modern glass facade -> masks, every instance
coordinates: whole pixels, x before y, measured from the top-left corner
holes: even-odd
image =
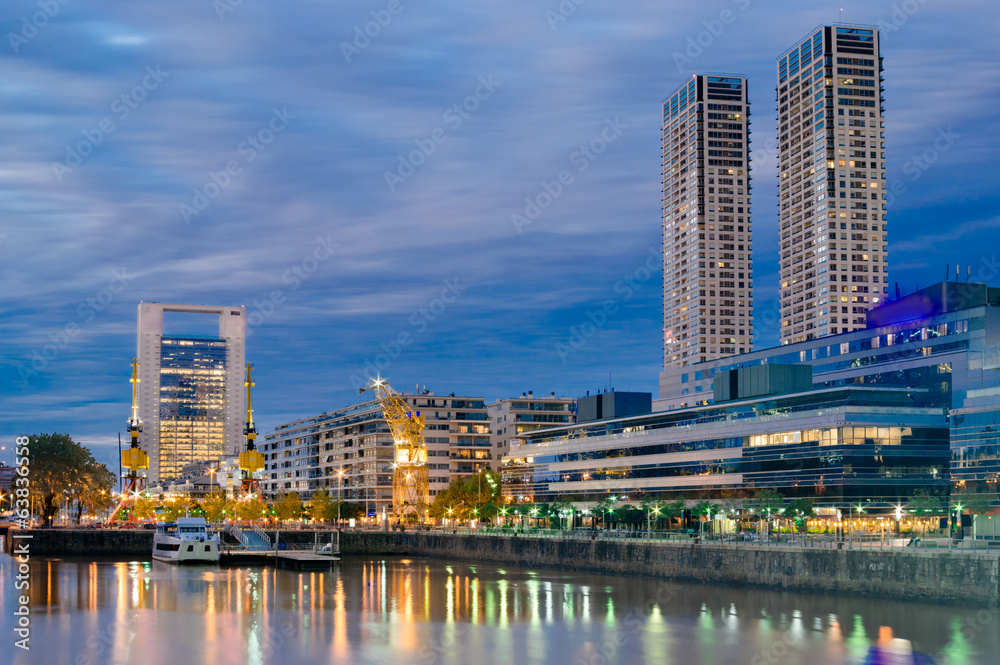
[[[750,497],[759,489],[774,489],[789,497],[812,497],[820,504],[845,507],[855,501],[898,502],[907,500],[917,488],[948,484],[949,442],[947,418],[942,409],[918,407],[914,398],[921,392],[853,386],[720,404],[686,410],[551,429],[533,435],[503,460],[504,492],[514,501],[598,500],[611,492],[637,500],[647,496],[666,497],[683,494],[687,498]]]
[[[162,478],[179,477],[184,466],[193,462],[219,459],[226,454],[227,391],[226,386],[227,341],[214,338],[186,337],[165,337],[161,339],[160,388],[159,399],[159,472]]]
[[[981,283],[943,282],[883,305],[868,312],[869,328],[859,330],[666,371],[660,374],[660,399],[653,404],[656,409],[682,409],[711,403],[713,375],[729,369],[779,363],[811,364],[814,387],[875,386],[917,389],[912,395],[915,406],[933,407],[949,414],[950,478],[960,489],[987,493],[996,501],[1000,467],[996,433],[1000,427],[1000,290]]]

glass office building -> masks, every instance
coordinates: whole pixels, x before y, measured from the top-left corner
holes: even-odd
[[[635,502],[645,497],[726,498],[752,497],[760,489],[773,489],[788,497],[812,497],[819,506],[844,507],[861,502],[896,504],[909,498],[916,489],[948,483],[949,447],[948,419],[943,409],[921,406],[923,391],[863,386],[843,386],[783,395],[768,395],[675,411],[586,423],[531,434],[503,460],[504,491],[511,501],[555,502],[560,500],[595,501],[613,493]]]
[[[226,430],[227,410],[226,391],[227,341],[216,338],[163,336],[160,341],[159,434],[159,469],[162,477],[169,478],[181,476],[182,467],[193,462],[218,459],[226,454]]]
[[[914,405],[939,409],[948,415],[951,458],[949,472],[951,480],[961,490],[982,491],[996,499],[1000,467],[997,434],[1000,429],[1000,290],[981,282],[954,282],[941,282],[868,311],[866,329],[839,334],[664,371],[660,376],[660,399],[654,402],[654,409],[666,411],[710,404],[713,400],[713,377],[720,371],[764,365],[792,363],[811,366],[814,388],[871,386],[913,389]],[[990,278],[993,269],[984,264],[979,273]]]

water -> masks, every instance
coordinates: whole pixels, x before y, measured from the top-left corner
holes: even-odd
[[[18,603],[13,559],[0,554],[1,663],[96,665],[106,663],[140,663],[144,665],[342,663],[445,665],[521,663],[724,665],[860,663],[871,645],[891,637],[910,639],[917,649],[948,665],[997,665],[1000,661],[1000,614],[986,610],[680,584],[661,581],[413,559],[347,558],[328,572],[300,572],[261,567],[245,568],[184,567],[149,561],[32,560],[30,567],[31,652],[14,648],[13,611]]]

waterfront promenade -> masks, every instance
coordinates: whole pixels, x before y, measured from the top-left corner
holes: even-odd
[[[809,539],[784,544],[731,541],[704,541],[694,538],[643,539],[610,532],[504,533],[421,531],[389,532],[350,530],[340,533],[341,555],[388,556],[417,556],[435,559],[662,579],[696,583],[780,589],[825,594],[847,594],[868,597],[994,607],[1000,599],[1000,553],[951,548],[880,547],[875,543],[854,543],[852,548],[837,548],[836,543]],[[49,529],[30,531],[33,556],[135,556],[148,559],[152,544],[152,533],[144,530]],[[329,540],[331,533],[307,530],[279,531],[271,539],[293,545]]]

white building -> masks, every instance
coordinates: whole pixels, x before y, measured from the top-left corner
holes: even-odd
[[[749,103],[746,77],[732,75],[697,74],[671,94],[663,104],[662,146],[663,154],[663,247],[664,369],[679,367],[752,350],[753,335],[752,311],[753,295],[752,236],[749,158]]]
[[[509,452],[511,440],[518,435],[537,430],[576,423],[576,399],[556,396],[554,392],[549,396],[534,397],[533,392],[529,391],[516,398],[499,399],[487,406],[491,429],[490,439],[493,456],[491,467],[499,471],[501,458]]]
[[[139,444],[150,456],[149,480],[153,482],[179,477],[185,464],[201,460],[217,460],[228,454],[239,453],[243,443],[242,431],[245,415],[244,373],[245,369],[245,311],[243,307],[221,307],[140,302],[138,309],[137,355],[139,359],[139,416],[143,426]],[[220,333],[215,337],[164,335],[164,312],[197,313],[218,316]]]
[[[885,158],[879,32],[874,26],[835,25],[818,27],[777,59],[777,87],[780,188],[780,296],[781,344],[787,344],[865,328],[867,311],[884,299],[888,289],[886,225]]]
[[[281,425],[265,435],[258,448],[265,455],[266,465],[262,488],[265,494],[271,497],[295,491],[306,499],[316,490],[326,488],[330,495],[350,502],[365,503],[370,512],[381,513],[384,506],[391,512],[394,441],[377,400],[370,400],[362,403]],[[401,397],[425,418],[424,436],[428,451],[429,490],[431,499],[458,477],[474,475],[480,469],[489,467],[493,459],[487,410],[482,398],[450,395],[438,396],[428,391],[417,394],[402,393]]]

